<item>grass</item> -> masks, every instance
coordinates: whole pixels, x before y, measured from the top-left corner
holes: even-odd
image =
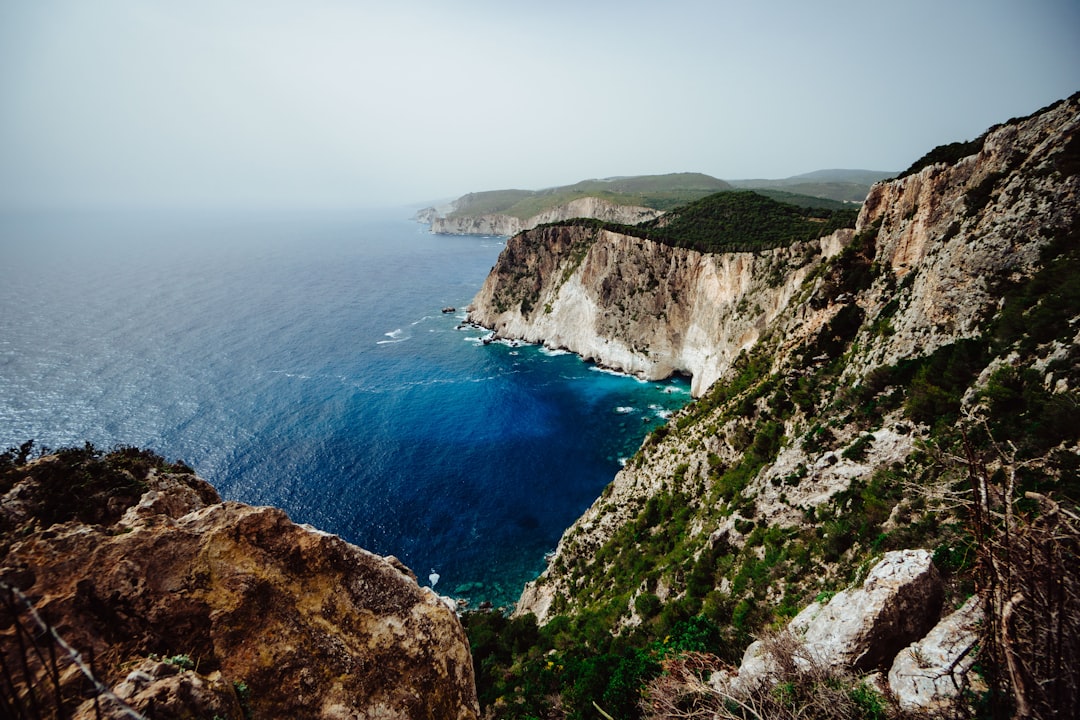
[[[674,174],[638,176],[600,180],[586,180],[574,184],[535,191],[521,190],[501,190],[470,193],[459,200],[458,207],[449,217],[472,217],[489,214],[503,214],[525,220],[545,211],[581,198],[596,197],[620,205],[644,206],[659,210],[668,210],[731,187],[726,182],[699,173],[678,173]]]

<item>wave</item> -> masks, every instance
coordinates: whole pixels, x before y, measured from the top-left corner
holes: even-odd
[[[606,367],[595,365],[590,365],[589,370],[592,371],[612,375],[617,377],[633,379],[643,384],[647,383],[649,381],[644,380],[636,375]]]
[[[629,414],[634,412],[636,408],[629,406],[619,406],[614,409],[614,413],[621,414]]]
[[[383,334],[390,340],[386,340],[376,341],[378,345],[398,343],[410,339],[410,336],[405,335],[403,329],[399,328]]]
[[[657,417],[664,419],[669,419],[673,414],[674,412],[659,405],[654,404],[650,404],[649,409],[653,411]]]
[[[542,346],[539,351],[546,356],[553,357],[571,354],[569,350],[555,348],[555,349]]]

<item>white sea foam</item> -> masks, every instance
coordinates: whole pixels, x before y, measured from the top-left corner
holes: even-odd
[[[409,336],[405,335],[403,329],[399,328],[383,334],[390,340],[386,340],[376,341],[378,345],[402,342],[409,339]]]
[[[635,407],[625,406],[619,406],[615,408],[614,412],[620,414],[627,414],[631,413],[635,411]]]
[[[559,349],[552,349],[542,345],[540,352],[545,355],[552,357],[570,354],[569,350]]]
[[[610,368],[596,365],[589,366],[590,371],[612,375],[618,377],[633,379],[643,384],[647,382],[647,381],[635,375]]]
[[[659,405],[655,404],[650,404],[649,409],[653,411],[656,416],[660,418],[666,419],[670,418],[673,414],[673,412]]]

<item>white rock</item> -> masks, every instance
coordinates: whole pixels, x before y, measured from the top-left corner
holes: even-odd
[[[941,581],[928,550],[904,550],[889,553],[870,571],[861,587],[838,592],[807,624],[802,638],[813,655],[826,664],[864,670],[887,667],[898,651],[920,637],[933,625],[938,615],[942,598]]]
[[[976,658],[974,648],[979,636],[978,627],[983,617],[978,595],[971,597],[964,605],[937,624],[924,638],[912,644],[897,655],[889,672],[889,685],[902,710],[909,712],[932,712],[945,709],[968,683],[966,677]]]

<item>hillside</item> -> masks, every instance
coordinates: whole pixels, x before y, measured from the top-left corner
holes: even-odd
[[[803,204],[778,201],[757,191],[723,191],[674,209],[661,217],[632,226],[581,219],[555,224],[599,228],[668,245],[710,253],[736,251],[766,250],[819,239],[841,228],[854,226],[858,211],[834,205],[831,201],[818,202],[811,198],[787,195],[788,199],[808,201]]]
[[[724,181],[699,173],[675,173],[668,174],[584,180],[574,184],[535,191],[501,190],[466,194],[456,201],[448,217],[457,218],[498,213],[524,220],[555,207],[583,197],[595,197],[620,205],[633,205],[664,211],[711,193],[730,188]]]
[[[498,335],[546,343],[648,379],[689,372],[696,400],[650,438],[587,512],[563,536],[543,575],[526,589],[512,619],[480,614],[468,618],[482,706],[495,717],[593,717],[597,706],[614,717],[802,717],[899,717],[903,714],[1064,717],[1080,699],[1080,429],[1074,419],[1080,407],[1080,95],[994,128],[968,153],[943,152],[905,177],[873,186],[852,229],[754,252],[700,252],[590,224],[547,226],[511,239],[469,314]],[[875,611],[893,634],[845,630],[870,621],[868,598],[908,573],[925,588],[917,604],[910,597]],[[858,636],[869,645],[838,647],[836,638]],[[904,617],[926,620],[928,625],[901,627]]]
[[[780,191],[799,195],[817,197],[850,204],[857,204],[863,201],[873,184],[882,180],[895,176],[896,172],[859,170],[836,170],[822,170],[782,179],[749,179],[728,181],[734,188],[770,191]]]
[[[517,190],[502,190],[473,193],[462,196],[445,208],[426,208],[416,213],[416,220],[430,224],[432,232],[450,234],[513,235],[541,224],[583,217],[625,224],[633,224],[657,218],[666,210],[730,187],[727,183],[699,173],[669,174],[586,180],[570,185],[535,191]]]
[[[430,224],[432,232],[445,234],[512,235],[545,224],[578,218],[593,219],[624,225],[635,225],[658,220],[665,212],[680,208],[714,194],[738,188],[752,188],[762,195],[781,203],[820,210],[851,210],[862,201],[872,183],[869,178],[880,178],[888,174],[866,171],[821,171],[786,180],[726,182],[700,173],[681,173],[586,180],[570,185],[535,191],[511,189],[470,193],[445,206],[424,208],[416,213],[417,221]]]

